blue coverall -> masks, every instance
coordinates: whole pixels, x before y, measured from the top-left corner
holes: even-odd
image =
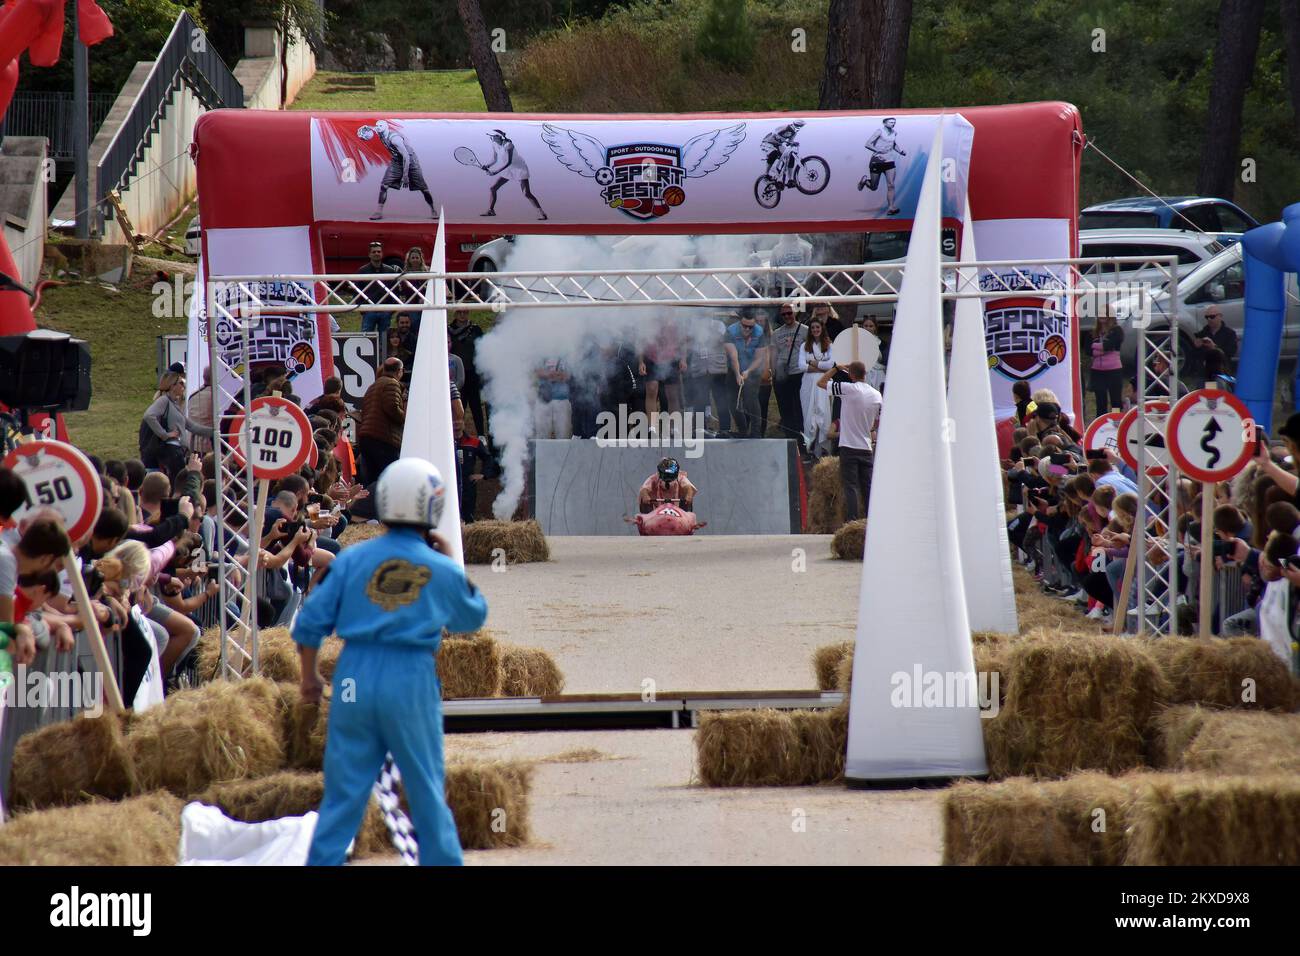
[[[454,820],[446,802],[440,684],[434,663],[443,628],[459,633],[477,630],[486,620],[487,602],[453,560],[431,549],[418,529],[394,527],[386,534],[342,551],[303,604],[293,628],[293,639],[302,646],[318,648],[325,636],[335,633],[346,642],[334,674],[324,765],[325,791],[307,865],[341,865],[363,819],[374,784],[389,751],[400,771],[418,840],[420,865],[461,865],[463,860]]]

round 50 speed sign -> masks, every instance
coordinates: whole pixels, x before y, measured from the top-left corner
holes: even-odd
[[[1203,482],[1215,482],[1230,479],[1241,471],[1255,454],[1255,428],[1250,412],[1242,401],[1230,393],[1214,389],[1199,389],[1178,400],[1170,414],[1166,431],[1168,436],[1170,453],[1180,469],[1190,477]]]
[[[1145,438],[1146,449],[1145,462],[1147,475],[1152,478],[1162,477],[1168,473],[1171,459],[1166,445],[1165,430],[1159,423],[1148,428]],[[1139,407],[1135,406],[1124,413],[1119,423],[1117,438],[1119,453],[1126,463],[1136,471],[1139,467],[1137,455],[1139,451],[1137,420]],[[1147,401],[1146,408],[1148,415],[1162,419],[1170,409],[1167,400]]]
[[[18,447],[4,459],[3,465],[23,479],[28,490],[29,504],[13,514],[14,521],[20,521],[30,510],[50,506],[61,515],[69,537],[75,543],[92,530],[102,508],[102,486],[89,460],[76,448],[66,443],[50,440],[28,442]]]
[[[232,421],[230,438],[238,461],[243,466],[246,456],[251,458],[254,476],[258,479],[280,479],[296,472],[308,461],[314,445],[310,423],[303,411],[289,400],[275,396],[264,396],[253,400],[246,415],[238,416]]]

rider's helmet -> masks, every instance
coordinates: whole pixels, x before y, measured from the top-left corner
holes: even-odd
[[[665,457],[659,462],[657,471],[660,480],[666,484],[678,479],[680,472],[680,466],[675,458]]]
[[[437,527],[441,519],[446,497],[446,487],[438,469],[430,462],[417,458],[402,458],[385,468],[376,486],[376,513],[379,520],[388,525],[403,525],[428,529]]]
[[[796,120],[791,124],[793,128],[798,129],[802,128],[805,124],[805,121],[800,119],[801,120]]]

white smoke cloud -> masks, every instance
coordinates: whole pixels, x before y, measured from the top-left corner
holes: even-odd
[[[536,397],[535,370],[544,359],[561,358],[571,374],[570,390],[597,392],[611,371],[608,351],[625,344],[640,350],[669,322],[674,323],[685,345],[708,333],[706,320],[719,318],[725,310],[708,307],[575,307],[561,304],[554,308],[507,309],[479,343],[475,357],[484,381],[484,399],[490,406],[490,433],[502,456],[504,488],[494,503],[494,516],[505,521],[512,516],[523,493]],[[778,237],[730,235],[609,237],[528,235],[516,238],[501,268],[507,272],[617,271],[634,269],[726,268],[758,265]],[[591,283],[587,287],[594,297],[618,301],[606,285]],[[630,280],[615,288],[630,298],[635,288]],[[679,276],[663,280],[680,291],[686,289]],[[545,287],[540,280],[527,282],[535,290]],[[666,287],[650,285],[649,290],[659,293]]]

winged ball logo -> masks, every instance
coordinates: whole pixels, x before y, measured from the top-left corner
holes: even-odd
[[[691,138],[681,145],[645,142],[607,146],[595,138],[575,130],[544,123],[542,138],[562,165],[584,177],[593,179],[601,187],[600,196],[604,204],[636,220],[647,221],[663,216],[687,200],[686,180],[703,177],[722,166],[745,138],[746,126],[742,123],[731,127],[709,131]]]
[[[1007,292],[1008,298],[989,301],[986,307],[985,330],[989,367],[1012,380],[1030,380],[1044,370],[1065,362],[1068,354],[1069,317],[1059,306],[1059,301],[1051,294],[1063,287],[1060,278],[1050,273],[1034,274],[1018,271],[1011,273],[981,275],[980,282],[981,290]]]

